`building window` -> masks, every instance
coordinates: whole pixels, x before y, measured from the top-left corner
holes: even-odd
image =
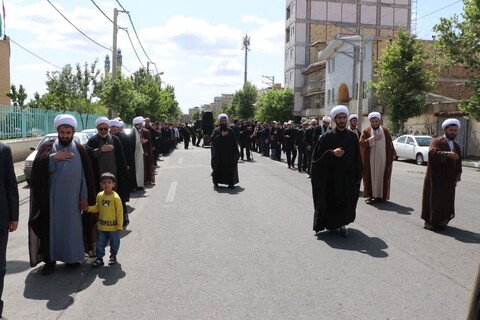
[[[295,33],[295,29],[293,25],[290,29],[290,35],[293,39]]]
[[[287,44],[290,40],[290,32],[288,28],[285,32],[286,39],[285,40]]]
[[[367,83],[365,80],[363,83],[363,90],[362,94],[364,100],[365,99],[367,98]]]
[[[289,6],[286,11],[286,19],[288,20],[289,19],[291,14],[291,10]]]
[[[335,89],[332,89],[332,104],[335,104]]]
[[[331,60],[331,62],[332,72],[331,70],[332,73],[335,72],[335,58],[334,56]]]
[[[330,105],[331,97],[331,91],[329,88],[327,95],[327,105]]]

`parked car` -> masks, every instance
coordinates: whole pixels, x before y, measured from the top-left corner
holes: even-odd
[[[84,130],[80,132],[85,133],[88,135],[89,139],[90,138],[96,134],[97,133],[97,129],[84,129]]]
[[[393,141],[393,144],[398,158],[403,158],[408,159],[415,160],[417,164],[422,165],[428,162],[428,154],[429,146],[433,138],[430,136],[403,135],[402,135]]]
[[[32,152],[26,159],[24,165],[24,172],[26,180],[29,185],[30,179],[33,162],[40,146],[44,143],[58,138],[58,133],[51,133],[44,136],[42,140],[38,143],[37,147],[31,147]],[[84,145],[88,142],[89,138],[87,134],[82,132],[74,132],[74,141]]]

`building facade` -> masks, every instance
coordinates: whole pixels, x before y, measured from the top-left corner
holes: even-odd
[[[0,40],[0,105],[10,105],[11,103],[10,98],[5,95],[10,91],[10,42],[8,38]]]
[[[328,61],[324,66],[318,56],[318,52],[326,48],[328,44],[340,35],[357,35],[362,37],[372,37],[370,53],[374,61],[378,57],[382,49],[400,28],[409,32],[411,21],[411,0],[308,0],[286,0],[285,49],[285,87],[291,88],[294,92],[294,115],[304,117],[320,116],[321,97],[327,100],[324,104],[328,105],[328,91],[345,92],[339,88],[328,88],[322,88],[322,75],[310,71],[323,69],[328,72]],[[356,59],[365,55],[358,53]],[[330,95],[330,104],[333,99]],[[314,88],[317,84],[319,88]],[[309,109],[317,109],[313,111]]]

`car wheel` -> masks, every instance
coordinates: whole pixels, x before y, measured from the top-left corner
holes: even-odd
[[[420,153],[419,152],[416,156],[416,163],[419,165],[423,165],[424,163],[424,159],[422,154]]]

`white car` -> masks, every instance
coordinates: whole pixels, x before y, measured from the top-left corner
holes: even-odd
[[[51,133],[46,135],[45,135],[42,140],[38,143],[37,147],[33,147],[29,148],[33,151],[26,159],[24,165],[24,172],[27,183],[29,183],[33,162],[35,158],[38,151],[38,148],[44,143],[58,138],[58,133]],[[88,142],[89,138],[87,134],[82,132],[75,132],[74,135],[74,141],[75,141],[83,145],[84,145]]]
[[[403,135],[392,141],[398,158],[403,158],[408,159],[415,160],[417,164],[422,165],[428,161],[428,152],[430,144],[433,139],[431,136],[404,135]]]
[[[96,133],[97,135],[97,129],[85,129],[82,131],[80,131],[87,134],[89,138],[95,135]]]

